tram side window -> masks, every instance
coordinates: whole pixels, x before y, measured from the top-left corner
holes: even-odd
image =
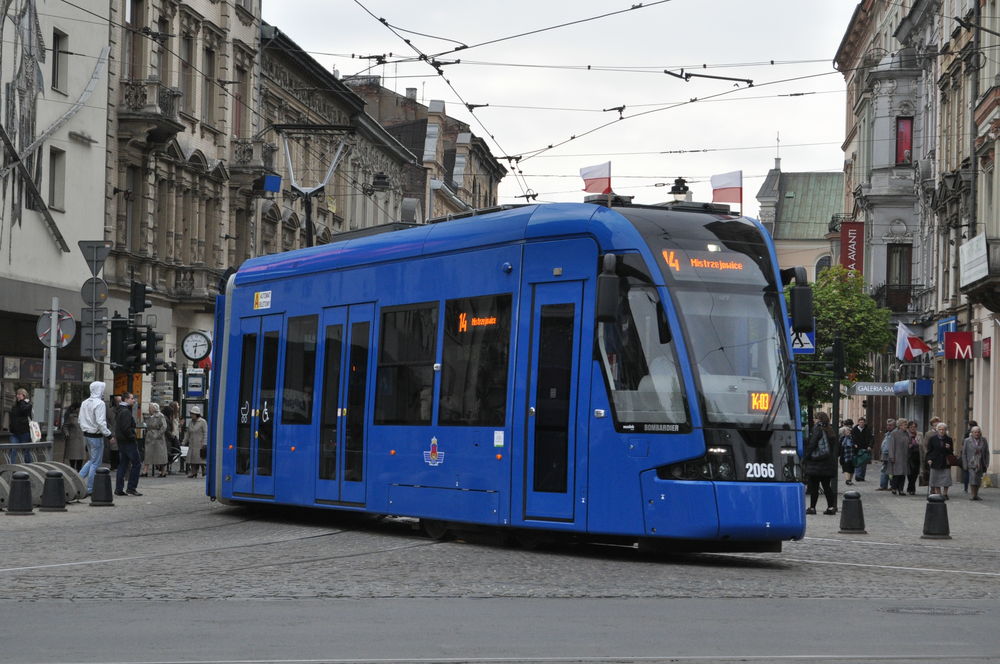
[[[304,316],[289,318],[286,337],[285,365],[282,408],[282,424],[310,424],[312,420],[316,359],[318,315]]]
[[[442,358],[442,374],[439,423],[443,425],[504,426],[510,343],[510,322],[512,295],[498,295],[450,300],[445,303],[445,325]]]
[[[423,425],[431,422],[433,390],[433,367],[435,356],[437,332],[438,303],[426,303],[382,310],[382,315],[375,410],[375,424]]]

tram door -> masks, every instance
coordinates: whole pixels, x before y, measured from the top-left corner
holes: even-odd
[[[238,397],[237,438],[233,489],[236,494],[270,497],[274,497],[274,443],[275,403],[280,342],[283,314],[245,318],[240,320],[241,353],[240,376]]]
[[[526,518],[567,521],[573,521],[576,468],[576,399],[581,332],[580,328],[583,282],[576,282],[534,284],[533,289],[532,320],[526,430],[524,506]]]
[[[322,387],[316,486],[316,501],[322,503],[365,504],[366,419],[365,405],[368,401],[374,305],[367,303],[324,309],[322,326]]]

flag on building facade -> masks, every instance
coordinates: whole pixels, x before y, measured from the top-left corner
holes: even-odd
[[[713,191],[713,195],[712,202],[733,203],[742,205],[742,170],[711,176],[711,183]]]
[[[896,357],[903,361],[911,361],[917,357],[924,353],[931,352],[931,348],[925,343],[921,337],[913,333],[906,325],[899,323],[898,327],[896,349]]]
[[[611,193],[611,162],[609,161],[604,163],[592,166],[586,167],[580,169],[580,175],[583,179],[585,185],[583,191],[591,193],[603,194],[607,194]]]

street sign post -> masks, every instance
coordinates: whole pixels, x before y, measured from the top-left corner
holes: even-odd
[[[812,331],[806,332],[791,332],[791,342],[793,354],[815,354],[815,320]],[[789,317],[788,322],[789,329],[791,329],[791,320]]]
[[[80,240],[78,245],[94,277],[98,275],[101,270],[112,247],[112,242],[103,240],[91,241]]]
[[[56,330],[55,339],[59,348],[64,348],[71,343],[76,333],[76,325],[73,316],[67,311],[63,309],[58,309],[56,320]],[[52,337],[53,319],[52,311],[41,314],[36,324],[36,334],[43,345],[49,348]]]

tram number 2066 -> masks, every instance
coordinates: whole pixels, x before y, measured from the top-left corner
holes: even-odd
[[[747,479],[758,478],[775,478],[775,469],[773,463],[745,463]]]

